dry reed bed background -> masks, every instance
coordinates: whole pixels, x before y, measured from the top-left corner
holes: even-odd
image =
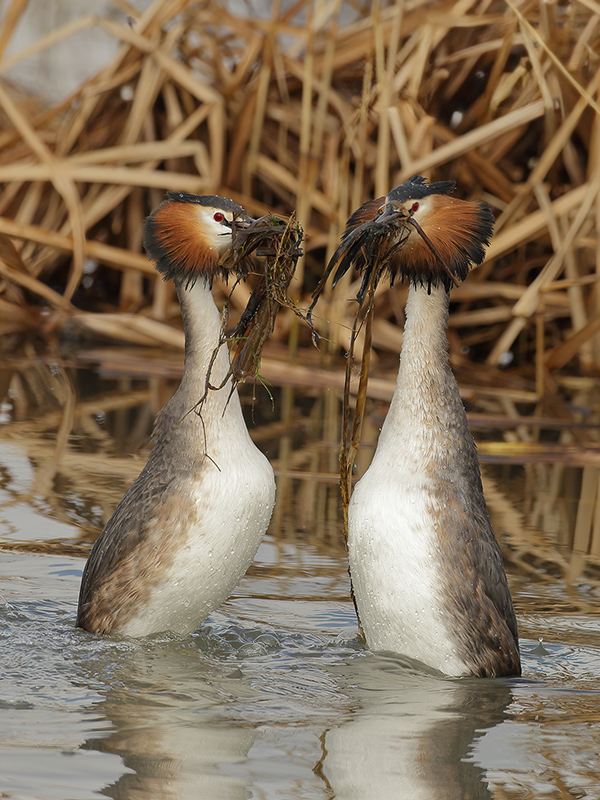
[[[490,458],[549,460],[546,483],[556,499],[564,463],[584,467],[574,536],[579,549],[600,555],[600,528],[597,376],[600,369],[600,293],[598,289],[600,206],[600,3],[590,0],[567,3],[508,2],[310,2],[254,4],[269,9],[264,19],[231,10],[230,3],[157,0],[141,15],[124,0],[114,0],[111,17],[84,16],[50,33],[23,52],[5,55],[29,0],[9,0],[0,34],[0,327],[5,353],[32,333],[50,342],[74,332],[136,345],[182,347],[183,341],[173,289],[159,279],[141,249],[142,220],[169,189],[231,196],[253,213],[295,213],[306,231],[305,258],[299,266],[291,295],[305,306],[352,209],[418,172],[433,180],[456,178],[460,196],[488,200],[497,212],[496,234],[486,261],[452,295],[451,356],[464,395],[479,413],[471,419],[507,429],[502,443],[483,443],[480,450]],[[319,353],[291,311],[283,311],[263,358],[262,375],[275,383],[343,387],[343,358],[355,306],[347,301],[357,289],[349,278],[317,306],[316,323],[324,337]],[[50,108],[20,92],[12,80],[24,60],[51,47],[67,47],[75,33],[98,28],[120,42],[115,58],[69,97]],[[374,401],[390,399],[401,344],[405,287],[380,287],[374,332],[375,351],[369,391]],[[290,478],[296,468],[335,473],[335,466],[307,452],[281,451],[277,467]],[[76,421],[69,392],[45,482],[55,474]],[[116,369],[135,370],[128,352],[105,348],[96,358]],[[326,411],[323,438],[334,440],[339,408],[337,399]],[[242,285],[232,297],[233,316],[244,307],[249,290]],[[102,402],[131,408],[137,397],[116,395]],[[552,445],[538,440],[540,430],[556,430]],[[230,290],[219,283],[214,292],[222,302]],[[325,514],[332,501],[323,495],[317,504]]]
[[[555,415],[557,401],[589,393],[600,368],[600,294],[598,290],[600,155],[600,5],[593,0],[559,3],[438,2],[354,3],[297,1],[286,11],[279,2],[262,4],[272,15],[260,18],[230,12],[228,3],[157,0],[141,15],[124,0],[115,0],[111,18],[86,16],[51,32],[22,53],[4,55],[29,0],[10,0],[0,35],[0,73],[17,74],[19,62],[49,47],[69,47],[69,37],[84,29],[100,28],[120,42],[116,57],[70,97],[47,109],[0,77],[0,332],[53,334],[76,329],[133,344],[183,346],[172,289],[159,279],[141,249],[142,221],[167,189],[232,196],[255,214],[271,209],[286,215],[294,211],[306,231],[306,258],[300,263],[291,294],[306,304],[351,210],[418,172],[432,179],[456,178],[461,196],[486,199],[497,209],[496,234],[485,263],[452,293],[451,352],[466,398],[488,401],[496,412],[543,402]],[[315,385],[314,368],[320,357],[290,311],[282,314],[262,366],[266,379]],[[381,286],[374,335],[376,355],[370,391],[374,397],[389,398],[396,355],[401,347],[403,290]],[[354,287],[347,282],[317,308],[316,320],[334,364],[347,345]],[[241,286],[233,296],[234,312],[244,306],[248,290]],[[216,290],[225,299],[227,286]]]

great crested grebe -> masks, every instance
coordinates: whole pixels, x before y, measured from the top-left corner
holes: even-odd
[[[493,231],[493,215],[488,204],[463,201],[447,196],[455,187],[454,181],[428,184],[418,175],[383,197],[365,204],[350,218],[341,243],[327,272],[337,265],[336,281],[354,261],[364,277],[359,298],[363,294],[373,267],[410,281],[405,328],[396,387],[371,464],[354,489],[348,509],[349,564],[355,603],[368,647],[405,654],[451,676],[472,675],[486,677],[521,675],[517,623],[499,547],[491,526],[483,493],[476,448],[449,359],[447,336],[450,285],[465,277],[471,266],[482,262]],[[390,257],[381,261],[382,248]]]
[[[94,545],[84,570],[76,625],[92,632],[139,636],[169,630],[183,635],[192,631],[225,600],[249,567],[270,521],[275,499],[274,473],[268,461],[252,442],[243,418],[238,394],[226,380],[230,365],[227,348],[221,346],[213,358],[221,336],[221,318],[211,294],[212,277],[219,273],[244,273],[244,266],[236,263],[233,230],[249,226],[252,221],[240,205],[222,197],[169,193],[169,199],[161,204],[144,223],[144,246],[164,278],[174,280],[182,312],[185,337],[185,368],[179,389],[157,416],[153,433],[153,447],[148,462],[119,504]],[[193,410],[201,396],[205,395],[200,411]],[[210,373],[210,385],[223,387],[206,390]]]

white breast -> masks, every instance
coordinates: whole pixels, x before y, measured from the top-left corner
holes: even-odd
[[[215,609],[227,598],[248,569],[267,529],[275,502],[275,483],[272,469],[267,459],[247,437],[247,442],[238,442],[234,453],[228,458],[225,453],[213,451],[212,457],[218,466],[211,464],[199,483],[190,483],[190,524],[186,540],[177,550],[176,556],[143,609],[118,630],[125,635],[139,636],[168,629],[181,634],[192,632]]]
[[[435,566],[435,520],[425,476],[413,473],[401,474],[396,467],[392,474],[385,464],[380,470],[376,459],[355,488],[349,507],[349,560],[353,587],[367,644],[372,649],[398,652],[419,660],[449,675],[465,674],[465,665],[456,653],[440,610],[439,579]]]

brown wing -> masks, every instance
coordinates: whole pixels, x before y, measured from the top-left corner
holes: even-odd
[[[79,598],[77,625],[91,632],[108,633],[135,614],[168,567],[189,527],[189,515],[183,515],[181,510],[189,507],[189,501],[183,497],[184,477],[179,466],[166,464],[158,471],[152,466],[152,457],[116,507],[115,511],[96,541],[84,569]]]

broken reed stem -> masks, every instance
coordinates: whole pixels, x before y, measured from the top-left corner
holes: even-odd
[[[370,367],[373,323],[375,302],[375,292],[378,281],[379,269],[374,268],[367,290],[367,302],[366,313],[359,327],[361,307],[357,308],[352,328],[349,351],[346,360],[343,400],[342,428],[340,440],[340,482],[344,528],[344,534],[347,540],[348,532],[348,509],[351,493],[352,475],[355,459],[359,449],[367,397],[367,390]],[[354,363],[354,348],[359,329],[364,328],[364,342],[358,388],[352,422],[352,429],[350,433],[350,387]]]

